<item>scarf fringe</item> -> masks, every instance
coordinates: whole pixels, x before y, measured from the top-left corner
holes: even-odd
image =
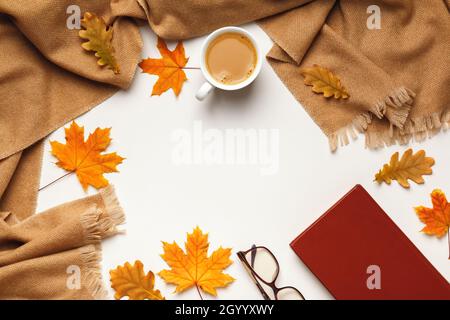
[[[379,101],[375,104],[375,108],[372,112],[380,119],[386,117],[392,124],[401,129],[403,129],[404,125],[407,120],[410,111],[415,97],[415,93],[409,89],[405,87],[401,87],[394,90],[388,95],[383,99]]]
[[[338,146],[343,146],[348,145],[350,141],[349,136],[354,140],[358,139],[357,138],[357,133],[363,133],[367,130],[368,126],[372,121],[372,117],[370,113],[362,113],[355,118],[350,125],[342,128],[337,131],[329,136],[329,142],[330,148],[332,152],[336,151]]]
[[[370,113],[364,113],[355,118],[351,124],[338,130],[329,136],[329,141],[331,152],[335,152],[338,146],[344,146],[349,144],[349,135],[354,141],[357,137],[355,131],[361,133],[365,133],[365,142],[366,148],[375,149],[398,144],[406,144],[413,140],[417,142],[421,142],[428,138],[430,138],[442,131],[447,131],[450,127],[450,110],[442,112],[438,112],[425,116],[407,120],[404,124],[402,129],[395,127],[391,124],[390,129],[382,132],[368,132],[367,128],[371,121],[371,117]]]
[[[101,272],[101,263],[102,257],[101,246],[89,245],[80,248],[80,256],[83,264],[82,275],[82,282],[86,287],[88,291],[95,300],[106,300],[108,297],[108,292],[103,282],[103,278]]]
[[[415,97],[415,93],[406,87],[399,87],[393,91],[384,98],[376,103],[375,104],[371,112],[366,112],[359,115],[354,119],[350,125],[345,126],[329,136],[329,142],[331,151],[334,152],[339,145],[342,146],[349,144],[349,135],[354,141],[357,137],[357,133],[362,133],[366,132],[368,126],[372,121],[373,113],[380,119],[386,117],[390,122],[394,126],[403,131],[408,122],[407,119],[411,109]],[[371,140],[389,140],[385,137],[379,137]],[[390,130],[394,131],[393,126]]]
[[[450,110],[434,113],[430,115],[411,119],[406,122],[403,129],[398,129],[391,126],[390,129],[383,132],[366,132],[366,147],[370,149],[375,149],[393,145],[394,144],[398,144],[402,145],[410,143],[411,141],[420,142],[432,137],[442,131],[447,131],[450,126]]]
[[[125,222],[125,215],[123,210],[119,203],[115,193],[114,187],[110,185],[99,192],[103,202],[103,206],[94,206],[88,209],[80,218],[81,225],[85,231],[85,238],[88,245],[80,248],[80,256],[83,263],[83,284],[87,286],[87,289],[94,299],[107,299],[108,293],[104,286],[101,274],[101,240],[112,235],[119,233],[117,226]]]
[[[88,243],[96,244],[105,238],[119,233],[117,226],[125,222],[125,214],[116,197],[114,187],[110,185],[99,192],[100,195],[103,201],[103,206],[95,206],[89,209],[86,213],[81,216],[80,221],[86,232],[86,239]]]
[[[100,191],[100,195],[102,198],[105,205],[105,210],[107,214],[107,218],[100,220],[101,227],[100,225],[101,230],[104,230],[104,237],[108,237],[122,232],[117,229],[117,226],[125,223],[125,215],[123,209],[120,204],[117,198],[114,187],[111,185],[108,186]]]

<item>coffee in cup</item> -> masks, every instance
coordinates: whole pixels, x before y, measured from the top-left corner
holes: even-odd
[[[257,62],[257,52],[251,41],[246,35],[235,32],[228,32],[220,35],[210,43],[206,51],[206,64],[209,74],[217,81],[226,85],[233,85],[244,81],[249,78],[255,69]]]
[[[221,28],[211,33],[205,40],[202,46],[200,65],[202,73],[206,80],[197,92],[195,97],[199,100],[203,100],[211,92],[216,88],[227,91],[233,91],[241,89],[251,84],[259,74],[262,66],[262,54],[254,36],[244,29],[237,27],[230,26]]]

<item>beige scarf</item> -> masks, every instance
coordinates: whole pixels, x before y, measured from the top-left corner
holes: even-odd
[[[420,141],[437,133],[442,128],[446,129],[450,121],[450,36],[450,18],[447,1],[439,0],[387,0],[383,1],[361,0],[325,0],[313,2],[260,23],[276,43],[268,55],[269,62],[282,80],[328,137],[333,152],[339,144],[348,144],[349,136],[356,137],[355,132],[365,132],[366,147],[376,148],[397,143],[407,143],[412,138]],[[327,68],[340,77],[352,96],[346,100],[327,99],[311,93],[311,89],[303,84],[303,77],[299,76],[299,67],[311,67],[314,63]],[[366,10],[374,4],[378,5],[380,16],[380,29],[369,29],[366,22],[370,16]]]
[[[100,239],[115,233],[115,226],[124,220],[111,189],[106,189],[99,195],[64,205],[34,216],[43,147],[40,141],[50,133],[111,96],[119,89],[126,89],[132,81],[140,55],[142,44],[137,25],[138,20],[146,20],[157,34],[167,39],[181,39],[202,35],[222,26],[239,24],[264,18],[260,23],[276,44],[267,56],[277,74],[329,138],[333,151],[339,143],[346,144],[355,131],[365,132],[367,146],[372,147],[407,141],[412,137],[420,139],[434,134],[449,123],[449,93],[450,75],[448,62],[450,21],[447,0],[387,0],[383,1],[319,0],[187,0],[43,0],[35,1],[0,1],[0,298],[105,298],[99,275]],[[77,30],[69,30],[66,25],[67,7],[76,4],[83,12],[92,11],[114,26],[113,42],[122,73],[117,75],[96,65],[95,57],[81,48]],[[326,99],[314,93],[304,84],[298,68],[314,65],[326,67],[339,76],[352,96],[347,100]],[[367,6],[377,4],[381,11],[381,29],[367,29]],[[80,269],[80,287],[75,290],[68,280],[78,265]]]
[[[100,259],[101,252],[100,245],[100,240],[117,233],[116,226],[124,222],[124,214],[115,197],[113,188],[110,186],[102,190],[98,195],[63,204],[19,222],[13,214],[6,212],[0,213],[0,299],[80,299],[105,298],[107,294],[101,278]]]

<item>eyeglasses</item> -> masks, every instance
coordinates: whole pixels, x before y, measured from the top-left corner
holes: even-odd
[[[291,286],[287,286],[279,288],[275,284],[279,274],[279,263],[271,251],[265,247],[261,246],[253,246],[252,248],[246,251],[239,251],[237,254],[249,274],[263,296],[265,300],[305,300],[305,299],[299,290]],[[271,289],[268,293],[264,288],[264,286]]]

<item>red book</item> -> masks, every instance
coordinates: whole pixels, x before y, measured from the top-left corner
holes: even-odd
[[[337,203],[291,243],[292,248],[300,258],[318,278],[336,299],[443,299],[450,300],[450,286],[448,282],[431,264],[371,197],[362,186],[357,185]]]

